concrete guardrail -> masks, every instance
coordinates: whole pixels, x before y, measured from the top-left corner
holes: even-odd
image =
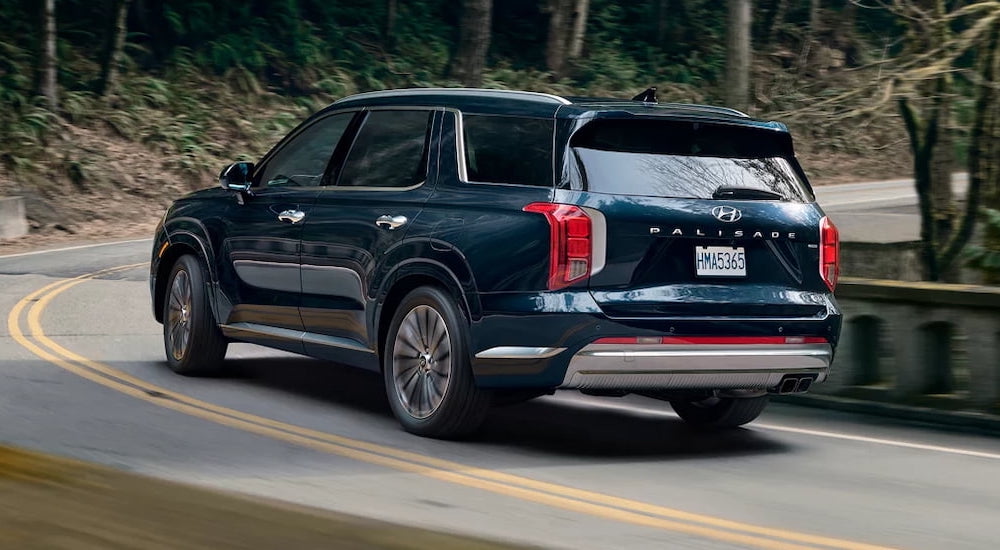
[[[943,410],[961,411],[992,415],[1000,414],[1000,288],[983,286],[908,282],[866,279],[844,279],[838,287],[836,295],[845,315],[842,335],[830,379],[813,389],[814,394]]]
[[[24,202],[22,197],[0,197],[0,240],[20,237],[27,234],[28,230],[28,225],[26,220]]]

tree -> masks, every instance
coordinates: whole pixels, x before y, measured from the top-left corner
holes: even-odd
[[[669,21],[669,4],[670,0],[657,0],[657,15],[656,38],[656,45],[662,47],[666,40]]]
[[[550,15],[546,51],[546,66],[556,79],[565,75],[568,62],[580,57],[582,53],[586,32],[587,19],[589,10],[589,0],[549,0],[548,9]]]
[[[892,102],[897,105],[905,125],[913,158],[913,172],[921,218],[921,257],[925,279],[936,281],[948,277],[973,235],[983,195],[990,196],[990,189],[1000,187],[997,181],[1000,162],[997,121],[998,86],[996,64],[996,26],[1000,24],[1000,0],[985,0],[947,10],[946,0],[895,0],[879,3],[908,27],[906,48],[900,56],[872,64],[877,70],[871,85],[856,88],[833,97],[819,99],[799,112],[827,113],[827,119],[842,123],[848,119],[866,117]],[[953,162],[950,129],[951,123],[952,79],[960,77],[967,79],[977,91],[968,146],[969,186],[961,209],[952,198],[950,184]],[[975,60],[976,69],[969,68],[969,58]],[[1000,251],[1000,238],[996,238],[996,247]]]
[[[748,111],[750,102],[749,83],[751,48],[751,0],[728,0],[727,43],[727,53],[725,95],[727,105],[740,110]]]
[[[481,86],[491,36],[492,0],[463,0],[459,43],[457,52],[453,60],[451,71],[452,76],[466,86],[473,87]]]
[[[964,242],[948,243],[954,228],[954,213],[951,189],[951,176],[953,169],[952,140],[950,132],[951,114],[951,76],[946,72],[941,72],[915,85],[897,100],[910,140],[914,166],[914,178],[921,215],[921,235],[925,278],[932,280],[939,280],[950,267]],[[946,17],[945,0],[920,0],[910,3],[901,1],[895,8],[909,24],[908,43],[909,56],[940,48],[950,40],[950,22]]]
[[[569,60],[574,60],[579,58],[582,54],[586,31],[589,8],[589,0],[575,0],[575,6],[567,56]]]
[[[384,38],[385,44],[391,48],[394,43],[394,38],[397,15],[398,15],[398,0],[387,0],[386,11],[386,20]]]
[[[972,129],[969,153],[969,168],[970,186],[983,187],[984,227],[982,245],[971,247],[969,257],[971,266],[983,270],[987,284],[1000,284],[1000,17],[998,17],[981,48],[981,58],[977,68],[978,78],[975,110],[976,116]]]
[[[567,52],[566,38],[571,17],[568,12],[573,0],[549,0],[548,8],[549,14],[549,21],[546,51],[546,65],[549,71],[557,78],[561,76],[566,62]]]
[[[56,42],[57,38],[55,0],[43,0],[41,14],[41,25],[42,29],[41,50],[39,70],[39,94],[45,98],[50,111],[56,112],[59,105],[57,83],[57,65]]]
[[[107,39],[103,58],[101,75],[98,87],[98,94],[103,97],[115,93],[118,83],[118,75],[124,63],[124,46],[127,34],[127,17],[131,0],[113,0],[112,20]]]

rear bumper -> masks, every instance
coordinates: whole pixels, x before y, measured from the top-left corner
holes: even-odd
[[[786,375],[816,375],[816,382],[822,382],[827,377],[832,360],[833,348],[830,344],[730,345],[637,345],[591,344],[576,352],[570,360],[560,388],[573,389],[660,390],[683,389],[775,389]]]
[[[841,329],[841,314],[832,296],[824,298],[829,306],[825,315],[815,317],[770,319],[730,317],[684,317],[619,319],[606,316],[587,291],[558,293],[481,295],[484,315],[471,324],[472,368],[480,388],[524,388],[547,389],[565,388],[622,390],[693,389],[769,389],[777,386],[786,374],[804,375],[819,383],[827,378]],[[672,343],[650,344],[594,343],[603,339],[658,336],[693,337],[824,338],[823,343],[798,343],[748,344],[740,342],[714,344]]]

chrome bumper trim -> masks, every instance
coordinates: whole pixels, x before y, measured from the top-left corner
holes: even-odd
[[[585,389],[763,389],[775,387],[786,374],[817,374],[817,383],[826,380],[834,349],[828,344],[737,345],[629,345],[593,344],[584,348],[572,358],[560,388]]]
[[[540,347],[500,346],[491,348],[479,352],[474,356],[479,359],[508,359],[521,360],[544,359],[553,357],[563,352],[567,348]]]

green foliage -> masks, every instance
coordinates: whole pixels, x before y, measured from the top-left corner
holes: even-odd
[[[985,208],[981,212],[985,235],[984,244],[971,245],[966,248],[964,254],[968,266],[981,271],[990,279],[995,281],[1000,280],[1000,210]]]
[[[69,133],[66,124],[140,143],[164,156],[172,167],[185,173],[214,172],[219,164],[242,155],[251,161],[304,116],[340,97],[368,89],[458,84],[447,76],[457,42],[461,3],[454,0],[396,0],[397,12],[389,31],[388,0],[147,0],[131,2],[124,74],[113,96],[101,99],[95,94],[103,52],[111,30],[113,1],[61,0],[57,2],[60,112],[49,113],[35,97],[38,37],[37,0],[0,0],[0,159],[18,170],[34,170]],[[549,18],[546,0],[495,0],[490,53],[483,81],[486,87],[527,89],[571,95],[630,96],[651,85],[659,86],[662,98],[679,101],[717,102],[725,63],[726,4],[715,0],[591,0],[583,54],[558,81],[546,70],[545,57]],[[809,12],[807,2],[791,2],[777,32],[772,32],[779,0],[758,0],[755,4],[754,45],[757,59],[772,63],[768,56],[775,50],[800,51]],[[823,94],[823,88],[804,90],[792,71],[763,74],[764,111],[788,110]],[[876,45],[899,37],[899,23],[880,10],[859,10],[855,30]],[[806,132],[835,149],[869,151],[871,145],[834,126]],[[832,20],[846,7],[823,4]],[[73,168],[75,174],[86,176],[87,170]]]

